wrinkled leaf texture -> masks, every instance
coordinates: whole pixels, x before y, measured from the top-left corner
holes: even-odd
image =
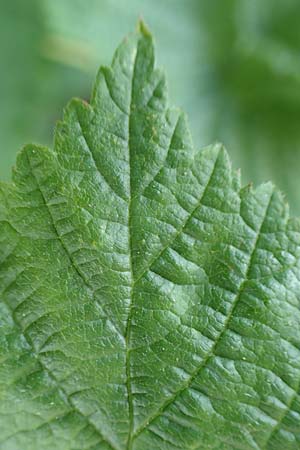
[[[269,183],[254,189],[250,186],[241,189],[239,173],[232,170],[226,152],[219,144],[198,151],[194,149],[185,116],[179,110],[167,108],[165,76],[154,67],[154,53],[151,34],[141,23],[138,31],[125,39],[116,52],[111,67],[100,68],[90,104],[74,98],[66,108],[63,119],[57,126],[53,150],[35,145],[27,145],[19,155],[11,184],[0,184],[0,450],[140,450],[201,449],[230,450],[234,449],[295,450],[300,447],[300,264],[300,222],[288,217],[288,209],[280,193]]]

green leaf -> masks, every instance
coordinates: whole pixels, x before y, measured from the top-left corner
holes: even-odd
[[[14,162],[16,149],[29,139],[46,144],[50,142],[53,125],[67,99],[75,94],[86,97],[99,62],[107,64],[114,48],[127,30],[133,27],[138,16],[145,17],[155,33],[158,44],[158,58],[167,69],[172,103],[179,104],[189,115],[192,134],[200,147],[220,139],[229,148],[235,166],[242,168],[246,180],[257,183],[271,178],[287,195],[293,212],[300,216],[300,136],[299,125],[300,119],[299,72],[298,54],[300,46],[298,21],[300,6],[299,0],[280,2],[276,0],[224,0],[220,3],[212,0],[151,0],[63,0],[12,0],[3,4],[0,17],[1,62],[5,69],[0,74],[0,176],[9,178],[9,169]]]
[[[84,63],[85,70],[90,67],[93,74],[100,61],[106,63],[118,41],[135,22],[138,15],[145,17],[153,29],[159,45],[158,59],[162,61],[168,72],[171,99],[189,113],[192,133],[198,145],[204,146],[217,140],[225,143],[230,150],[235,166],[241,167],[249,181],[257,183],[271,178],[287,195],[293,212],[300,216],[300,128],[300,69],[298,56],[300,45],[299,21],[300,13],[300,2],[296,0],[281,2],[277,0],[225,0],[221,2],[212,0],[151,0],[133,0],[127,1],[117,0],[42,0],[49,34],[59,37],[50,54],[53,59],[78,66],[81,52],[67,51],[68,43],[89,49],[92,56],[89,65]]]
[[[124,40],[115,55],[111,67],[100,68],[90,104],[77,99],[70,102],[56,130],[54,150],[28,144],[19,155],[12,184],[0,184],[0,450],[110,450],[231,449],[297,450],[300,444],[300,295],[300,222],[288,217],[288,209],[279,192],[270,184],[241,188],[239,174],[232,170],[226,153],[220,144],[198,151],[194,150],[185,117],[180,111],[168,108],[164,75],[154,67],[154,52],[150,32],[141,24],[138,31]]]

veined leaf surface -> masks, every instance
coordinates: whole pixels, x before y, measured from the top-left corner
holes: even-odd
[[[116,52],[111,67],[100,68],[90,104],[77,99],[70,102],[57,128],[53,150],[33,145],[26,146],[19,155],[12,183],[0,185],[0,361],[0,450],[84,450],[256,449],[265,450],[297,450],[300,444],[300,263],[300,222],[288,217],[288,209],[279,192],[270,184],[241,188],[239,174],[232,170],[226,153],[220,144],[194,151],[186,120],[182,112],[168,108],[164,75],[154,67],[154,51],[150,32],[141,24],[138,31],[124,40]]]

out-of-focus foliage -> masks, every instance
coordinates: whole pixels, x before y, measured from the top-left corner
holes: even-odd
[[[1,179],[10,177],[10,168],[14,163],[17,150],[28,141],[51,142],[54,123],[60,116],[60,110],[67,100],[78,91],[82,92],[81,86],[86,84],[80,71],[72,69],[67,65],[54,63],[45,57],[43,47],[47,41],[47,34],[46,19],[39,0],[0,0],[0,53],[1,57],[0,88],[0,171]]]
[[[249,180],[260,181],[264,179],[273,179],[287,193],[294,212],[300,213],[300,29],[299,25],[300,13],[300,2],[293,0],[279,2],[275,0],[257,0],[222,1],[223,8],[217,8],[217,1],[208,2],[203,15],[202,27],[206,27],[207,41],[202,45],[201,62],[207,70],[206,76],[198,80],[200,86],[206,92],[206,103],[198,102],[210,112],[208,123],[208,140],[216,138],[221,140],[232,150],[235,163],[242,167]],[[203,90],[199,98],[205,98]]]
[[[230,149],[235,165],[242,167],[248,181],[274,180],[287,195],[294,212],[300,212],[300,26],[300,4],[298,0],[279,2],[275,0],[225,0],[221,1],[211,0],[54,0],[27,1],[13,0],[5,3],[1,11],[1,43],[5,73],[1,73],[1,90],[5,92],[0,107],[0,120],[1,174],[8,176],[8,168],[13,160],[15,152],[24,142],[35,139],[47,144],[51,138],[47,133],[57,118],[62,104],[75,93],[87,96],[99,60],[106,65],[114,48],[120,39],[134,24],[139,16],[143,16],[153,30],[158,42],[158,59],[170,75],[170,95],[172,100],[188,111],[196,147],[220,140]],[[32,3],[33,14],[29,12]]]

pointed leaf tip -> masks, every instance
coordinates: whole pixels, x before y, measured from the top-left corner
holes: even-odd
[[[148,27],[142,17],[140,17],[137,24],[137,32],[142,34],[145,37],[152,37],[152,35],[149,28]]]

